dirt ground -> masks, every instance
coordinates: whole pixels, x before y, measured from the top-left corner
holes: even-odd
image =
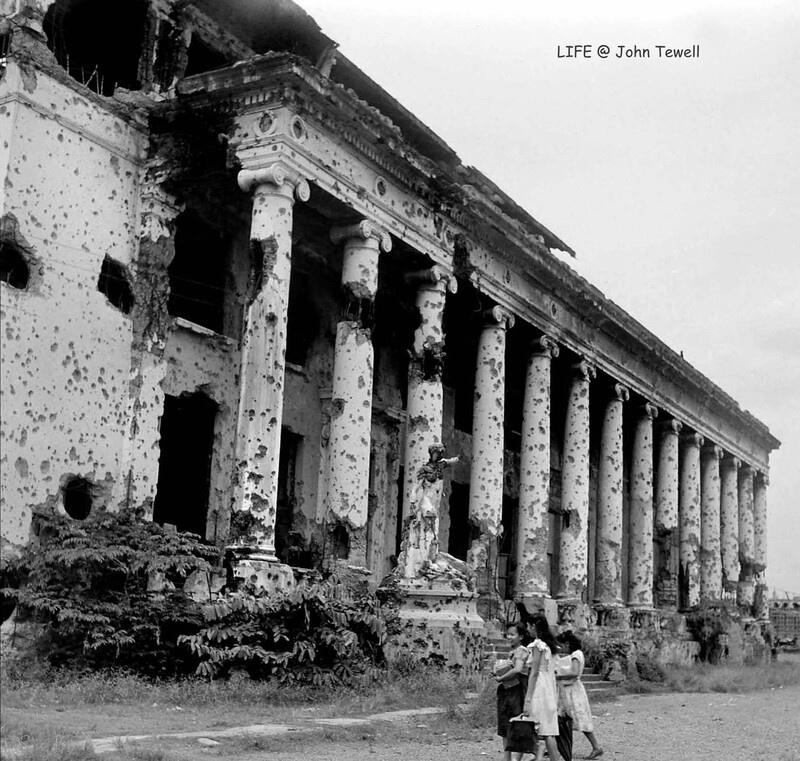
[[[595,705],[596,733],[605,750],[604,759],[611,761],[780,761],[800,761],[800,685],[751,694],[710,694],[628,695],[609,703]],[[397,758],[419,761],[464,761],[468,759],[503,759],[499,743],[490,726],[485,731],[460,726],[451,718],[416,717],[399,725],[377,724],[370,727],[337,728],[308,735],[285,735],[281,737],[224,739],[216,746],[204,747],[195,739],[161,744],[165,759],[177,761],[226,759],[230,761],[337,761],[372,761]],[[591,748],[587,740],[575,734],[575,759],[585,758]]]

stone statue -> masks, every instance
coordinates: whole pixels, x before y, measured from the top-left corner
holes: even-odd
[[[429,449],[429,461],[420,468],[414,498],[411,502],[410,515],[406,518],[403,534],[403,541],[396,571],[398,577],[407,579],[423,577],[448,578],[466,578],[467,572],[466,565],[446,553],[439,552],[439,509],[441,498],[444,469],[449,465],[458,461],[459,457],[445,458],[443,446],[433,444]]]

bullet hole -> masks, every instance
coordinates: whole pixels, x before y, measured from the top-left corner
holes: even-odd
[[[0,240],[0,281],[7,283],[10,286],[19,290],[25,290],[28,286],[30,275],[30,271],[25,258],[20,248],[13,241]]]
[[[97,285],[98,290],[103,293],[111,304],[125,314],[129,314],[133,306],[134,300],[126,269],[118,262],[106,256],[103,262]]]
[[[122,3],[111,3],[106,0],[58,0],[49,7],[43,21],[43,27],[49,48],[54,54],[58,62],[72,78],[100,95],[111,96],[118,86],[134,90],[140,87],[139,74],[148,6],[147,0],[132,0]]]
[[[74,519],[79,520],[85,520],[89,515],[92,508],[92,485],[88,480],[78,477],[70,477],[63,486],[63,505],[67,514]]]

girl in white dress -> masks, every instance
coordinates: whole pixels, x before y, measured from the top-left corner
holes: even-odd
[[[586,758],[593,759],[601,757],[604,753],[594,734],[592,714],[587,694],[581,679],[585,664],[584,656],[581,650],[581,642],[570,630],[558,636],[558,641],[565,645],[570,654],[571,663],[567,667],[559,669],[558,679],[559,697],[563,710],[572,717],[574,730],[582,731],[591,744],[592,748],[591,754]]]
[[[529,670],[528,686],[524,704],[526,713],[534,720],[537,734],[544,742],[537,745],[535,761],[542,761],[546,747],[551,761],[563,758],[557,749],[556,738],[559,734],[557,710],[557,693],[553,653],[556,648],[556,642],[550,630],[546,619],[542,615],[531,619],[528,623],[530,633],[535,639],[528,647],[530,654],[528,662]]]

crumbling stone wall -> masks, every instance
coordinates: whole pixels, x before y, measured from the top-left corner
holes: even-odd
[[[61,504],[64,481],[74,475],[88,480],[95,504],[113,504],[124,495],[118,464],[126,429],[132,322],[98,290],[98,279],[105,256],[129,268],[136,252],[138,224],[138,168],[146,141],[136,121],[122,119],[41,73],[25,72],[10,59],[0,86],[0,99],[11,94],[0,112],[5,134],[14,134],[14,143],[6,146],[1,170],[5,188],[2,214],[12,214],[30,251],[35,274],[25,291],[2,284],[2,313],[0,386],[3,402],[0,479],[3,485],[0,509],[3,539],[15,545],[27,541],[32,505]]]

